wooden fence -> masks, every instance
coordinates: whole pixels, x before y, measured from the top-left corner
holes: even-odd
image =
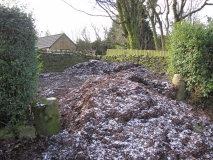
[[[152,56],[165,56],[167,55],[167,51],[163,51],[151,50],[141,50],[125,49],[127,50],[123,49],[107,49],[107,54],[106,54],[107,56],[122,55],[137,55]]]

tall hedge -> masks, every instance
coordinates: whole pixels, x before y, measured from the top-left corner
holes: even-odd
[[[195,95],[198,97],[207,97],[213,94],[213,27],[212,23],[205,25],[201,23],[197,23],[191,24],[187,22],[183,22],[181,23],[177,23],[174,27],[172,34],[169,40],[169,54],[170,58],[169,65],[169,71],[171,75],[175,74],[181,74],[186,82],[187,84],[187,88],[191,94]]]
[[[39,65],[37,59],[37,54],[35,51],[35,44],[37,39],[33,20],[31,16],[23,12],[17,8],[8,8],[0,5],[0,125],[5,124],[3,125],[13,124],[20,120],[24,119],[26,116],[26,112],[31,101],[36,95],[37,89],[38,79]]]

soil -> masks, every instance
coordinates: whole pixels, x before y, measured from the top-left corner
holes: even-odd
[[[183,101],[175,101],[177,88],[173,84],[169,83],[165,73],[156,73],[148,70],[142,66],[132,63],[110,63],[97,60],[90,60],[89,62],[81,63],[67,69],[63,72],[53,73],[44,73],[40,74],[40,86],[37,98],[46,97],[57,97],[59,104],[59,109],[62,128],[59,134],[49,137],[38,137],[34,139],[25,138],[21,140],[9,141],[0,141],[0,159],[45,159],[62,159],[127,159],[151,159],[155,160],[170,159],[213,159],[213,122],[210,116],[203,112],[197,110],[192,106]]]

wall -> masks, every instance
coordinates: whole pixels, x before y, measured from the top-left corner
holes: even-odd
[[[51,47],[50,49],[53,50],[60,50],[58,49],[67,50],[76,51],[77,49],[76,45],[65,35],[62,35]]]

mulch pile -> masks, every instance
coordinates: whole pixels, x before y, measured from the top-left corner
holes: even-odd
[[[133,63],[111,63],[94,60],[92,61],[78,64],[65,70],[61,73],[41,74],[40,80],[42,81],[41,86],[40,96],[56,96],[59,101],[59,109],[61,117],[62,131],[58,134],[53,136],[48,139],[43,138],[44,142],[41,146],[46,146],[41,151],[32,150],[31,157],[45,159],[122,159],[151,159],[155,160],[170,159],[213,159],[213,123],[208,117],[197,112],[189,105],[182,101],[175,101],[176,87],[167,81],[165,73],[155,73]],[[0,148],[0,155],[10,155]],[[73,81],[76,87],[70,86]],[[60,74],[62,75],[63,79],[58,78]]]

